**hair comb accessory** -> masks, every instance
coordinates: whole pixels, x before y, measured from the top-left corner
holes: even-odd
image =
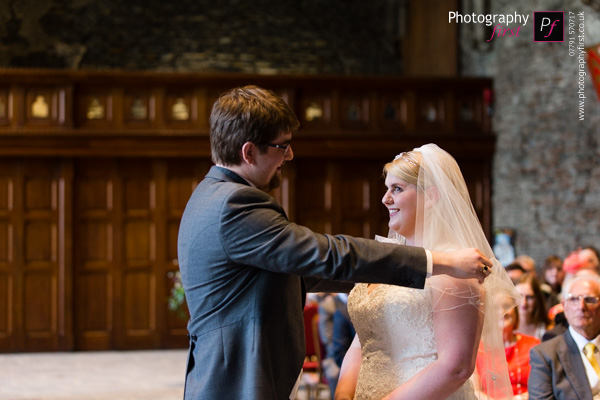
[[[399,159],[403,159],[401,160],[409,163],[416,167],[418,167],[418,165],[416,161],[412,158],[410,154],[405,152],[402,152],[395,156],[394,161],[398,160]]]

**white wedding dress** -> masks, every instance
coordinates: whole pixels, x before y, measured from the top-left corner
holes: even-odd
[[[421,290],[383,284],[375,287],[369,292],[368,284],[357,284],[348,296],[348,310],[362,346],[362,363],[358,378],[354,400],[381,399],[428,365],[437,359],[436,345],[433,328],[432,287],[427,287]],[[448,399],[457,400],[471,400],[476,399],[471,381],[467,380],[465,384]]]

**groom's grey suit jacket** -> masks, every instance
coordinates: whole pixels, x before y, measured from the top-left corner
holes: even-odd
[[[592,400],[592,393],[580,352],[570,332],[568,330],[563,334],[541,343],[530,350],[530,361],[531,369],[528,381],[529,400],[555,399],[560,400]]]
[[[426,276],[426,257],[424,249],[379,243],[365,239],[317,234],[306,228],[289,222],[283,209],[271,196],[253,187],[232,171],[214,166],[192,194],[181,220],[178,241],[178,256],[190,317],[188,329],[191,340],[186,378],[185,400],[220,400],[233,399],[280,400],[288,398],[302,367],[305,350],[303,311],[305,290],[338,292],[351,290],[352,282],[378,282],[423,288]]]

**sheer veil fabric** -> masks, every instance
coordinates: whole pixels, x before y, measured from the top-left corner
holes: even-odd
[[[507,295],[512,298],[514,307],[520,302],[521,298],[500,262],[495,258],[491,247],[483,231],[470,199],[467,187],[461,172],[453,157],[435,144],[428,144],[412,150],[422,155],[419,171],[417,190],[416,245],[433,251],[446,251],[472,247],[478,248],[487,257],[493,261],[491,273],[480,287],[476,280],[471,280],[466,290],[464,284],[458,291],[453,279],[444,275],[433,276],[427,280],[427,285],[440,292],[439,296],[453,296],[452,307],[475,306],[485,313],[482,333],[477,358],[484,361],[485,367],[480,375],[473,375],[475,387],[486,388],[487,396],[494,399],[512,399],[513,395],[507,368],[502,333],[499,324],[499,320],[505,312],[500,304],[501,295]],[[403,244],[405,239],[392,230],[388,238]],[[416,163],[411,158],[410,153],[400,153],[396,159],[405,157],[407,162]],[[444,312],[434,304],[433,312]]]

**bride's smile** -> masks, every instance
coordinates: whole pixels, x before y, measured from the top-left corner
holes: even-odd
[[[400,179],[388,173],[385,180],[387,190],[382,199],[382,203],[388,208],[389,216],[390,220],[388,226],[394,231],[408,239],[414,236],[417,209],[416,205],[417,199],[417,193],[416,186]]]

